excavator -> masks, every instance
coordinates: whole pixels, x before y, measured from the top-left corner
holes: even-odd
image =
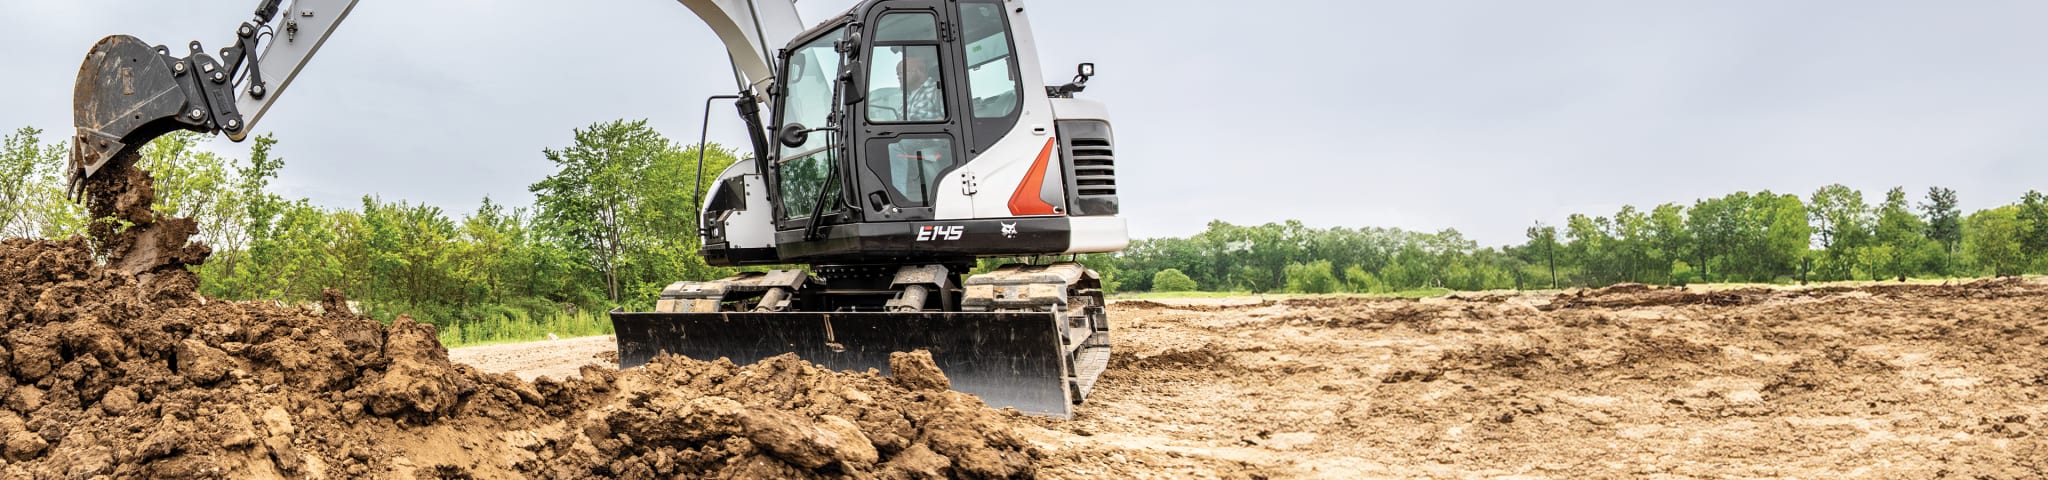
[[[1044,83],[1026,9],[1020,0],[866,0],[815,25],[801,22],[793,0],[678,0],[716,33],[732,63],[738,93],[712,97],[732,100],[749,136],[742,159],[716,176],[699,208],[700,253],[708,263],[745,271],[729,278],[684,280],[665,287],[651,312],[611,311],[622,368],[636,367],[664,354],[747,363],[789,353],[832,369],[888,372],[891,353],[926,349],[957,390],[979,396],[988,406],[1064,418],[1086,398],[1109,361],[1108,326],[1100,275],[1079,262],[1079,254],[1120,251],[1130,242],[1118,203],[1110,117],[1103,103],[1075,97],[1094,74],[1093,64],[1080,64],[1070,83]],[[68,166],[70,195],[83,201],[107,197],[95,179],[131,173],[138,149],[160,135],[184,129],[244,141],[355,6],[356,0],[263,0],[224,47],[211,53],[194,40],[181,53],[125,35],[106,36],[93,47],[81,66],[74,92],[75,138]],[[1015,260],[976,273],[984,257]]]

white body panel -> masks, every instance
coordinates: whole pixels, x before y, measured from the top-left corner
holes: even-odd
[[[1071,237],[1069,249],[1065,253],[1069,254],[1114,252],[1123,250],[1129,243],[1129,236],[1125,220],[1118,216],[1079,216],[1071,218]]]
[[[1019,8],[1007,9],[1021,87],[1021,112],[1017,124],[997,142],[965,165],[948,174],[940,184],[948,187],[937,189],[934,215],[936,219],[1012,218],[1009,202],[1047,142],[1054,140],[1054,115],[1046,92],[1034,38],[1028,18]],[[1064,186],[1061,169],[1053,167],[1054,174],[1044,179],[1045,185]],[[970,178],[975,187],[971,196],[961,186],[970,183]],[[1051,162],[1059,162],[1056,141]]]
[[[712,191],[716,191],[728,182],[740,182],[745,193],[744,210],[731,212],[724,217],[710,220],[720,223],[728,243],[728,248],[740,249],[761,248],[773,248],[775,244],[773,220],[765,182],[756,171],[757,167],[754,159],[746,159],[733,164],[723,171],[712,185]],[[708,213],[700,209],[700,217]]]
[[[1059,120],[1099,120],[1109,123],[1110,117],[1106,106],[1101,102],[1087,99],[1067,98],[1056,98],[1051,100],[1051,107],[1055,117]]]
[[[262,52],[250,52],[264,76],[266,93],[260,96],[243,91],[236,100],[236,109],[244,116],[245,128],[226,132],[232,141],[243,141],[255,124],[262,119],[276,98],[282,94],[311,57],[329,37],[339,23],[345,20],[357,0],[296,0],[279,11],[275,26],[276,34],[260,47]],[[246,88],[253,89],[255,82],[251,81]]]

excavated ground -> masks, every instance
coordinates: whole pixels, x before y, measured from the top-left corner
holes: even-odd
[[[1737,477],[2048,478],[2048,400],[2048,286],[2009,279],[1949,285],[1701,292],[1627,285],[1557,296],[1493,295],[1414,300],[1308,298],[1235,305],[1136,301],[1112,305],[1116,354],[1091,400],[1066,422],[988,410],[971,396],[950,392],[927,356],[904,354],[891,359],[896,378],[821,370],[788,356],[745,366],[668,357],[627,372],[596,365],[527,382],[507,370],[599,364],[604,356],[569,342],[533,344],[535,353],[562,352],[556,361],[521,355],[515,366],[454,364],[430,327],[402,318],[389,326],[344,313],[338,292],[316,307],[287,308],[202,299],[184,266],[204,260],[206,247],[186,244],[190,224],[133,209],[149,203],[146,179],[93,208],[135,224],[135,229],[94,229],[98,242],[0,240],[0,308],[0,473],[9,478],[503,478],[1109,477],[1188,478],[1533,477],[1540,478]]]
[[[1416,300],[1312,298],[1229,306],[1137,301],[1112,304],[1117,354],[1091,400],[1072,422],[1040,422],[1060,439],[1045,476],[1372,478],[1395,477],[1658,478],[2048,478],[2048,285],[2005,279],[1955,285],[1703,291],[1625,285],[1567,295],[1490,295]]]
[[[0,242],[0,277],[21,279],[0,288],[6,375],[0,375],[0,450],[7,478],[79,478],[101,475],[132,478],[295,477],[585,477],[664,478],[678,475],[735,478],[798,478],[816,475],[877,474],[886,477],[1029,477],[1043,454],[1014,434],[1010,420],[968,396],[944,390],[945,379],[921,353],[891,359],[898,378],[823,371],[787,355],[746,366],[669,357],[627,373],[591,365],[573,379],[529,381],[450,362],[432,327],[402,317],[390,326],[344,313],[337,293],[318,308],[202,300],[183,283],[160,283],[148,289],[133,276],[97,266],[84,239],[54,242],[13,239]]]
[[[1016,431],[1045,453],[1038,475],[1050,478],[1495,478],[2048,478],[2048,332],[2048,285],[2000,279],[1957,285],[1702,291],[1625,285],[1567,295],[1483,295],[1415,300],[1344,298],[1130,301],[1111,304],[1117,353],[1094,395],[1071,421],[1024,419]],[[579,340],[527,344],[515,361],[475,355],[487,371],[512,371],[550,363],[581,365],[592,356]]]

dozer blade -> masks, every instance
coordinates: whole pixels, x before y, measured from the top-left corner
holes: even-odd
[[[798,313],[661,313],[613,311],[610,316],[615,328],[621,368],[643,365],[663,351],[705,361],[724,357],[740,365],[791,352],[806,360],[836,370],[864,371],[871,368],[888,374],[890,353],[926,349],[949,379],[954,390],[976,395],[992,408],[1013,407],[1023,412],[1067,418],[1072,404],[1057,319],[1053,313],[916,312]]]

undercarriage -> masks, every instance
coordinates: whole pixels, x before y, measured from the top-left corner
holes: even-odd
[[[1013,407],[1028,413],[1064,417],[1087,396],[1109,359],[1108,326],[1099,275],[1076,262],[1060,262],[1045,265],[1011,264],[980,274],[967,274],[969,263],[892,266],[817,266],[808,271],[795,269],[749,272],[714,281],[679,282],[666,288],[654,312],[613,312],[623,368],[640,365],[665,352],[706,360],[725,358],[740,364],[791,352],[806,360],[837,370],[889,370],[889,353],[925,349],[952,381],[954,389],[979,396],[992,407]]]

